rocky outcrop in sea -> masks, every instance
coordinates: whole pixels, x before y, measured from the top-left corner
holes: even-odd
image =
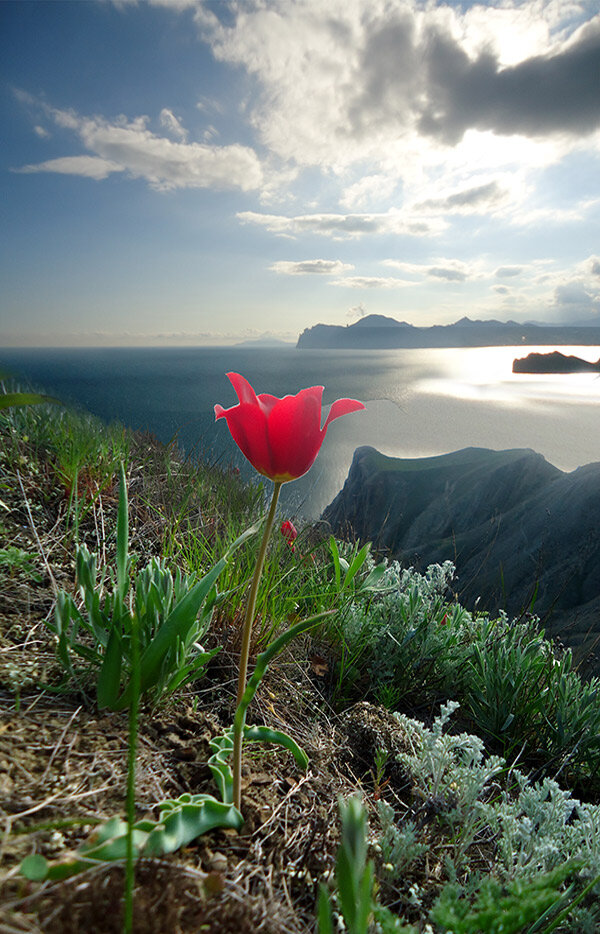
[[[515,358],[512,369],[514,373],[559,373],[563,374],[583,372],[600,372],[600,360],[593,362],[588,361],[573,355],[565,355],[557,351],[549,353],[531,353],[523,358]]]

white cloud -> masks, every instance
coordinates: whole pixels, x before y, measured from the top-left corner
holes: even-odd
[[[123,171],[123,166],[109,160],[97,157],[83,155],[59,158],[32,165],[27,165],[11,170],[23,174],[29,174],[41,172],[52,172],[62,174],[82,176],[96,180],[104,180],[110,173]]]
[[[415,205],[415,209],[428,213],[453,213],[466,214],[489,213],[490,209],[505,201],[508,193],[496,180],[481,183],[430,198]]]
[[[172,10],[179,11],[187,9],[193,9],[198,6],[199,0],[142,0],[150,6],[160,7],[164,7]],[[141,0],[112,0],[113,4],[118,8],[125,8],[128,6],[138,6]]]
[[[379,173],[377,174],[364,176],[354,183],[345,188],[340,198],[340,203],[343,208],[356,209],[365,207],[375,203],[389,201],[397,186],[397,180],[393,177]]]
[[[569,279],[558,285],[554,292],[553,310],[560,321],[579,323],[585,323],[586,319],[594,318],[600,314],[600,283],[591,279],[584,280],[578,279]]]
[[[319,166],[341,173],[356,165],[370,165],[369,175],[404,178],[416,175],[429,160],[442,164],[448,149],[455,148],[470,131],[510,140],[528,138],[534,148],[554,136],[570,137],[573,143],[600,125],[600,103],[593,89],[593,59],[600,38],[600,18],[593,19],[584,6],[540,0],[463,8],[459,5],[423,4],[413,0],[328,0],[327,5],[320,0],[249,0],[212,11],[200,5],[196,16],[203,38],[210,43],[217,60],[243,67],[258,84],[259,97],[250,103],[250,119],[264,146],[284,160],[307,166]],[[347,187],[348,207],[364,195],[358,179]]]
[[[304,233],[319,234],[337,239],[358,238],[367,234],[396,233],[417,236],[428,236],[444,228],[441,222],[423,222],[416,218],[407,217],[399,212],[352,214],[318,213],[294,216],[288,216],[247,211],[236,214],[241,223],[250,223],[265,227],[268,231],[284,236],[294,236]]]
[[[158,120],[181,138],[178,142],[157,134],[148,129],[149,117],[142,116],[129,120],[123,115],[112,121],[98,116],[88,117],[79,115],[74,111],[44,107],[59,127],[74,132],[92,156],[69,157],[24,167],[23,171],[61,171],[103,179],[109,171],[126,171],[131,177],[144,179],[156,190],[188,188],[240,189],[246,191],[259,189],[263,181],[262,167],[254,149],[241,145],[216,146],[203,143],[180,141],[185,131],[171,111],[163,109]]]
[[[215,98],[204,96],[197,101],[196,108],[202,112],[213,112],[219,114],[223,114],[223,105]]]
[[[447,282],[464,282],[468,277],[466,272],[455,265],[450,266],[436,266],[430,267],[427,271],[427,275],[432,278],[443,280]]]
[[[366,316],[367,310],[364,304],[361,301],[359,304],[350,308],[347,312],[347,317],[354,319],[357,318],[362,318]]]
[[[460,283],[469,280],[482,277],[483,271],[482,264],[474,262],[469,264],[452,259],[436,258],[433,262],[426,264],[419,264],[391,259],[383,260],[383,265],[399,269],[406,274],[413,276],[422,281],[429,279]]]
[[[343,287],[357,289],[391,289],[402,288],[414,284],[409,281],[397,278],[391,277],[359,276],[349,276],[330,281],[332,286]]]
[[[182,125],[178,118],[174,115],[172,111],[166,108],[163,108],[160,113],[159,120],[162,127],[178,139],[184,142],[187,140],[188,135],[187,131]]]
[[[578,201],[574,201],[570,207],[564,208],[551,204],[543,206],[532,206],[524,205],[522,210],[509,219],[513,226],[554,228],[566,225],[578,225],[583,221],[586,215],[598,205],[598,199],[582,199]]]
[[[292,261],[278,261],[272,264],[269,268],[276,273],[288,275],[304,275],[308,274],[327,275],[339,275],[354,268],[353,264],[349,264],[334,260],[314,259],[316,260]]]
[[[523,266],[503,266],[497,268],[494,275],[499,278],[513,278],[521,275],[523,271]]]

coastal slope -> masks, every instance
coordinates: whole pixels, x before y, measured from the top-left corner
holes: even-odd
[[[530,449],[502,451],[471,448],[432,458],[404,459],[387,457],[370,447],[357,448],[344,488],[322,514],[337,535],[373,542],[377,551],[423,571],[431,563],[453,560],[457,568],[456,593],[465,605],[493,612],[503,609],[512,616],[531,610],[542,617],[549,631],[571,646],[588,645],[600,631],[600,463],[589,464],[570,473],[562,472]]]

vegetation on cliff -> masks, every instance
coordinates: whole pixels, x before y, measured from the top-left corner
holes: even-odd
[[[344,929],[353,932],[580,932],[596,930],[600,921],[600,684],[579,678],[569,653],[544,638],[534,618],[515,620],[468,612],[452,596],[452,566],[438,564],[422,575],[391,562],[377,573],[367,551],[328,537],[321,528],[304,527],[295,538],[275,535],[267,552],[251,652],[253,661],[301,619],[326,613],[318,625],[288,644],[268,669],[248,710],[248,723],[290,735],[309,757],[304,771],[292,749],[253,743],[244,763],[241,827],[215,827],[171,850],[136,861],[133,930],[140,932],[306,932]],[[94,627],[56,631],[61,609],[98,621],[121,586],[141,619],[154,586],[171,611],[264,513],[263,485],[245,485],[228,465],[186,462],[176,449],[56,406],[5,409],[0,416],[0,676],[4,718],[0,731],[0,783],[3,826],[0,925],[19,932],[121,932],[125,859],[88,855],[112,819],[125,816],[128,714],[117,707],[133,670],[124,644],[114,695],[97,695],[109,648]],[[209,765],[215,742],[233,722],[239,638],[256,545],[249,537],[222,567],[200,630],[162,663],[162,688],[141,697],[135,777],[135,818],[142,827],[156,826],[158,804],[216,795],[215,773]],[[128,563],[120,555],[119,482],[123,463],[129,500]],[[39,882],[21,871],[24,865],[59,868]],[[157,605],[152,639],[163,625]]]
[[[574,649],[598,673],[598,659],[591,654],[600,635],[600,540],[597,532],[600,521],[600,465],[594,462],[570,472],[561,471],[531,449],[495,450],[474,447],[422,459],[389,457],[367,446],[356,449],[345,485],[323,514],[336,534],[372,542],[377,551],[423,571],[430,564],[453,560],[457,572],[453,587],[462,604],[496,613],[503,608],[512,618],[532,611],[542,619],[546,630]]]

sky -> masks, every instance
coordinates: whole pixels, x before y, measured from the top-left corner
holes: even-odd
[[[556,323],[600,322],[600,0],[498,0],[488,3],[418,0],[54,0],[0,2],[0,102],[3,143],[0,153],[0,346],[139,345],[211,345],[270,336],[290,341],[318,322],[349,325],[368,314],[383,314],[418,325],[448,324],[462,317]]]

